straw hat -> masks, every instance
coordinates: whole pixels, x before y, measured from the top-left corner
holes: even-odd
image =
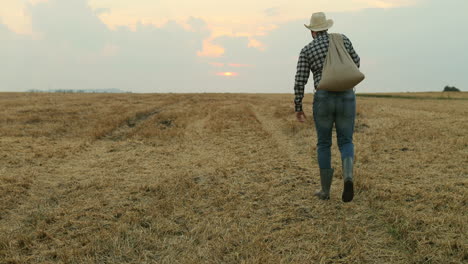
[[[313,13],[311,17],[310,24],[311,25],[308,25],[304,24],[305,27],[312,31],[321,31],[326,30],[332,27],[333,25],[333,20],[331,19],[326,20],[326,16],[323,12],[319,12],[317,13]]]

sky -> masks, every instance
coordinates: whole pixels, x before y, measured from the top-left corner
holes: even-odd
[[[199,92],[265,93],[293,93],[295,71],[300,50],[312,40],[310,33],[303,25],[309,22],[312,13],[323,11],[335,24],[329,31],[342,33],[349,37],[361,59],[361,69],[367,78],[356,88],[356,92],[402,92],[441,91],[447,84],[468,92],[468,50],[468,15],[468,1],[462,0],[270,0],[240,0],[234,1],[200,0],[0,0],[0,91],[17,91],[59,89],[119,89],[138,93]],[[312,74],[305,92],[313,92]]]

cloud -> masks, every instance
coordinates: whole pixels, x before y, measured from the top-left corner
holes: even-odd
[[[215,57],[213,58],[219,57],[223,55],[225,51],[224,48],[218,45],[216,45],[211,42],[212,41],[211,37],[210,39],[207,39],[203,40],[202,50],[196,52],[199,57]]]
[[[228,66],[238,68],[248,67],[252,67],[252,65],[246,64],[233,63],[229,63]]]
[[[273,16],[278,16],[280,13],[279,8],[277,7],[274,7],[266,9],[265,8],[264,12],[266,16],[275,17]]]
[[[169,21],[160,27],[138,24],[134,31],[127,27],[119,27],[114,30],[109,29],[97,16],[96,12],[89,7],[86,0],[49,0],[29,7],[33,29],[40,36],[37,40],[31,36],[21,36],[11,31],[4,25],[0,23],[0,39],[2,43],[0,54],[9,63],[0,65],[0,89],[5,90],[50,89],[76,89],[117,88],[125,90],[155,92],[186,91],[209,74],[209,66],[197,58],[197,51],[201,50],[203,41],[210,33],[202,19],[190,18],[187,22],[189,29],[173,21]]]
[[[43,39],[54,45],[65,46],[71,46],[77,49],[83,49],[93,51],[97,51],[103,47],[110,33],[106,25],[97,17],[84,0],[69,0],[65,1],[57,0],[52,0],[28,7],[31,18],[33,31],[42,35]]]
[[[121,26],[110,29],[87,4],[87,0],[51,0],[27,7],[35,35],[24,35],[16,33],[4,24],[0,24],[0,57],[4,63],[0,64],[0,90],[19,91],[30,89],[76,89],[115,88],[137,92],[277,92],[292,93],[297,60],[300,49],[312,40],[310,34],[302,25],[308,20],[308,13],[303,18],[278,24],[262,36],[231,35],[213,37],[213,30],[205,20],[197,17],[190,17],[184,21],[168,21],[160,26],[138,23],[132,28]],[[358,87],[358,91],[372,92],[376,91],[439,90],[447,84],[463,88],[468,86],[468,78],[464,72],[468,54],[464,51],[468,43],[468,38],[459,32],[467,32],[468,19],[463,12],[466,2],[454,0],[442,2],[431,0],[417,6],[391,9],[368,9],[356,12],[326,13],[336,21],[331,31],[345,33],[352,41],[356,50],[362,57],[362,68],[367,77],[364,83]],[[212,38],[209,44],[222,50],[216,57],[200,57],[200,52],[207,52],[206,40]],[[312,75],[306,91],[312,92]],[[225,79],[227,72],[238,74]],[[252,44],[253,40],[261,43],[261,47]],[[441,13],[441,8],[452,15]]]
[[[29,3],[33,5],[39,3],[47,2],[50,0],[28,0]]]
[[[193,31],[198,32],[203,32],[208,35],[210,34],[210,31],[206,22],[202,19],[194,17],[190,17],[187,22],[187,23],[191,28]]]
[[[225,65],[225,63],[213,62],[208,63],[214,67],[224,67]]]
[[[98,15],[107,14],[111,13],[111,9],[109,8],[97,8],[93,10],[95,15],[100,16]]]
[[[372,7],[377,8],[381,8],[385,9],[390,8],[404,7],[413,6],[422,1],[418,0],[354,0],[354,2],[359,3],[365,4],[372,8]]]

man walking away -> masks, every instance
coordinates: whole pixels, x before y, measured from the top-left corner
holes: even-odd
[[[356,112],[356,105],[355,94],[353,89],[337,92],[317,89],[322,76],[322,72],[325,60],[327,55],[329,43],[329,38],[328,29],[332,27],[333,20],[327,19],[324,13],[321,12],[312,14],[310,25],[305,25],[311,32],[313,40],[301,50],[297,66],[297,72],[295,78],[295,107],[296,117],[299,122],[304,122],[306,117],[302,109],[302,101],[304,94],[304,88],[308,81],[311,70],[314,78],[314,86],[316,90],[313,102],[313,116],[318,139],[317,140],[317,153],[320,170],[321,190],[314,193],[319,199],[326,200],[330,199],[330,189],[334,171],[331,167],[331,156],[332,134],[333,125],[335,125],[339,149],[341,154],[344,183],[344,188],[341,199],[345,202],[351,202],[354,196],[353,175],[354,147],[353,142],[354,124]],[[342,35],[345,48],[356,65],[360,67],[360,59],[358,55],[354,50],[351,41],[344,35]]]

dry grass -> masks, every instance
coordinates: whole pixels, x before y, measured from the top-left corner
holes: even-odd
[[[329,202],[317,201],[312,194],[319,184],[310,94],[305,97],[306,124],[295,123],[291,95],[193,94],[50,94],[0,93],[0,224],[0,263],[466,263],[468,259],[467,215],[468,149],[467,103],[462,100],[419,100],[375,98],[359,98],[355,139],[357,196],[351,204],[341,203],[341,168],[336,145],[333,149],[333,166],[337,169]]]
[[[365,94],[359,93],[358,96],[365,97],[388,98],[413,99],[426,99],[449,100],[468,100],[468,92],[417,92],[419,93],[411,92],[406,93],[383,93]]]

